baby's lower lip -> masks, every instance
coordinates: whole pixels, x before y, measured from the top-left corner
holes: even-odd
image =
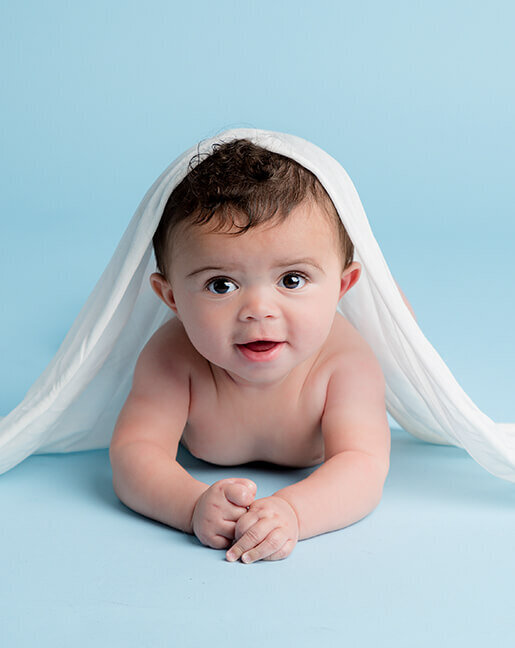
[[[280,352],[285,342],[275,342],[271,348],[265,351],[255,351],[251,349],[244,344],[237,344],[236,346],[246,359],[250,360],[254,362],[262,362],[271,360],[275,358]]]

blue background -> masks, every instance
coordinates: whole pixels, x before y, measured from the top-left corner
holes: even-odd
[[[15,407],[50,360],[96,282],[145,192],[167,164],[197,141],[231,127],[255,127],[292,133],[314,142],[340,161],[356,186],[375,235],[393,274],[414,307],[420,326],[474,402],[495,421],[515,421],[514,377],[514,205],[515,83],[513,74],[515,11],[511,2],[336,2],[157,2],[0,2],[0,178],[0,311],[0,416]],[[515,623],[501,612],[514,598],[503,577],[513,571],[513,487],[487,474],[460,450],[421,444],[401,431],[394,433],[392,470],[381,507],[357,526],[303,542],[286,562],[231,566],[230,579],[220,556],[212,570],[213,554],[177,533],[183,567],[193,563],[199,577],[183,597],[184,582],[164,581],[148,529],[169,538],[171,530],[129,513],[112,496],[107,452],[31,458],[0,479],[0,497],[10,515],[0,537],[10,570],[0,589],[11,607],[3,626],[14,646],[22,645],[37,628],[52,646],[66,629],[72,640],[141,645],[167,645],[182,617],[181,645],[198,645],[202,637],[258,644],[265,640],[264,626],[274,629],[267,641],[337,645],[346,635],[361,645],[427,645],[464,640],[470,645],[490,638],[505,646]],[[70,538],[40,524],[47,514],[33,499],[51,470],[59,489],[46,483],[48,515],[71,523],[96,488],[136,536],[109,525],[113,510],[100,511],[96,530]],[[105,558],[105,582],[131,596],[120,574],[148,593],[159,583],[159,604],[95,596],[100,586],[89,568],[72,583],[77,563],[93,564],[103,537],[128,554],[126,564]],[[318,600],[292,624],[281,624],[280,596],[288,599],[287,609],[294,615],[316,590]],[[78,501],[68,510],[61,498],[74,474],[85,478],[74,483]],[[271,481],[278,488],[284,475],[237,470],[234,474]],[[359,555],[374,564],[368,582],[353,563]],[[433,611],[444,578],[447,595],[456,599]],[[358,554],[368,541],[393,552]],[[169,615],[167,627],[153,621],[157,609]],[[247,591],[238,579],[260,574]],[[490,559],[494,547],[501,567],[493,574]],[[23,537],[28,544],[20,557],[12,551]],[[209,472],[211,482],[233,473]],[[393,605],[388,620],[376,615]],[[42,592],[29,598],[35,582]],[[482,598],[488,587],[491,610]],[[338,596],[348,607],[333,607]],[[430,517],[417,518],[421,506]],[[93,496],[92,512],[100,509]]]

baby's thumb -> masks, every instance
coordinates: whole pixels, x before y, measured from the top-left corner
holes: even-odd
[[[252,480],[246,479],[238,479],[228,485],[225,490],[226,498],[234,504],[238,506],[250,506],[255,497],[257,490],[257,486]]]

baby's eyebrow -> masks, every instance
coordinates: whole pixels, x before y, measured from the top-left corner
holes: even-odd
[[[274,269],[278,268],[303,264],[311,265],[325,274],[323,269],[315,259],[309,258],[300,258],[302,259],[286,260],[277,261],[273,266]],[[225,270],[230,271],[237,269],[237,266],[231,265],[223,266],[217,266],[212,265],[199,268],[186,275],[188,278],[206,271],[221,271]]]

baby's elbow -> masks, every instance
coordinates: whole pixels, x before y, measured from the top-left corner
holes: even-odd
[[[384,457],[376,458],[375,473],[375,482],[377,486],[376,493],[377,504],[381,500],[385,483],[389,472],[390,464],[389,459],[389,455]]]
[[[372,511],[379,504],[382,498],[384,487],[389,471],[389,455],[381,456],[369,454],[367,458],[369,467],[367,477],[368,488],[372,502]],[[373,462],[369,460],[373,458]]]

